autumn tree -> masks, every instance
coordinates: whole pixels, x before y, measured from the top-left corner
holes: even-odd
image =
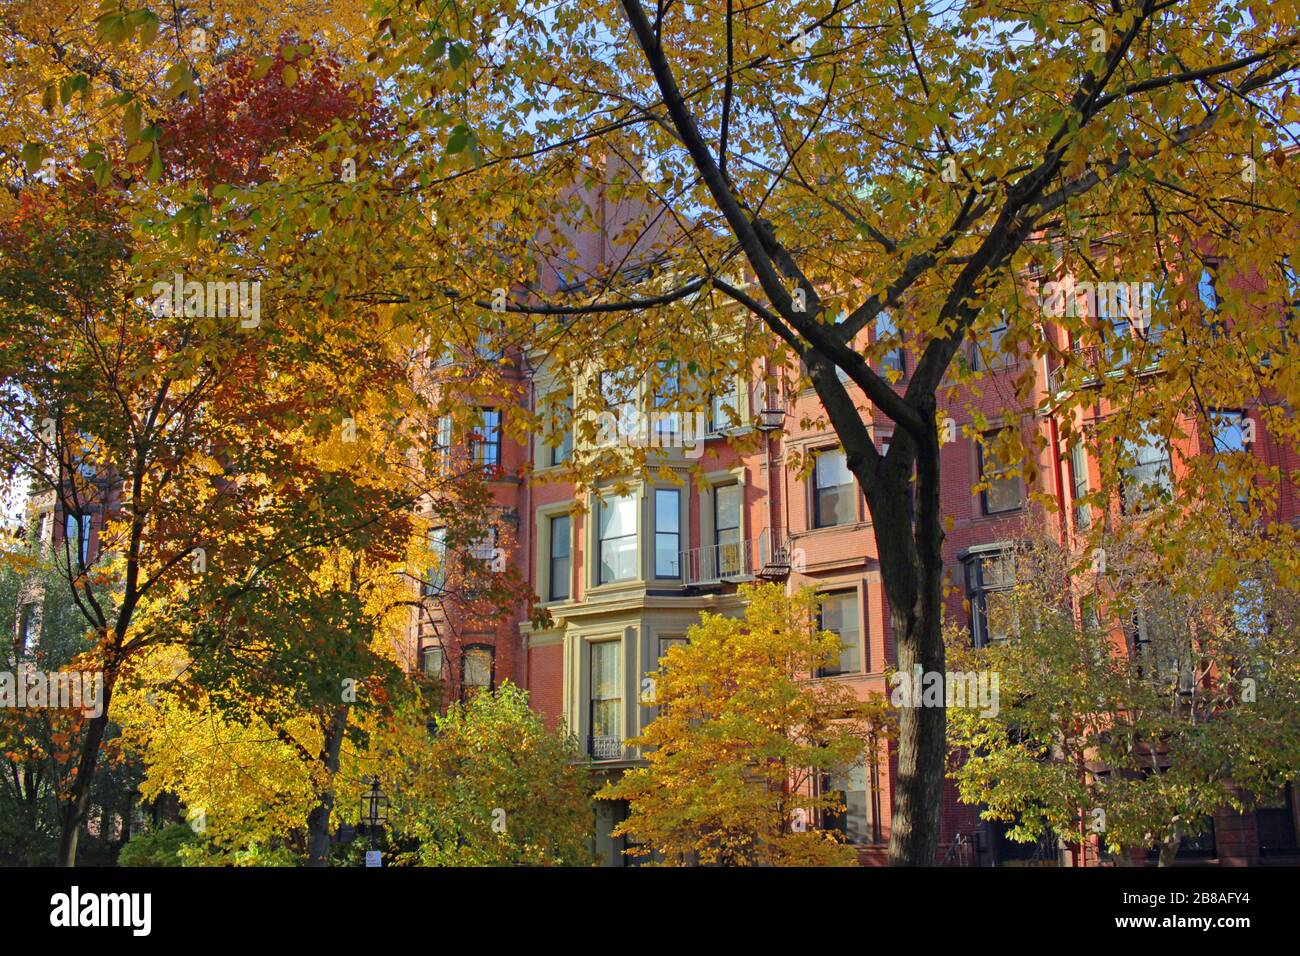
[[[418,842],[417,863],[428,866],[574,866],[591,864],[590,836],[593,821],[587,765],[577,741],[561,728],[551,729],[528,704],[528,694],[507,680],[498,689],[481,691],[466,702],[453,702],[444,712],[434,715],[427,731],[423,721],[406,720],[386,740],[393,745],[382,776],[392,797],[391,819],[402,837]]]
[[[628,800],[630,814],[614,831],[636,842],[628,852],[645,857],[655,853],[668,865],[856,865],[856,851],[819,826],[823,815],[843,810],[839,795],[823,786],[823,779],[846,770],[862,758],[869,735],[879,744],[888,736],[889,710],[878,697],[874,703],[859,702],[850,687],[810,680],[812,673],[839,657],[839,639],[831,632],[817,630],[817,598],[810,588],[788,597],[779,585],[743,586],[747,604],[744,620],[706,613],[688,632],[688,641],[667,651],[660,672],[649,675],[649,701],[659,709],[656,717],[630,745],[640,747],[648,765],[631,769],[601,790],[597,798]]]
[[[1085,854],[1095,842],[1126,863],[1132,853],[1154,852],[1162,866],[1172,862],[1183,839],[1198,836],[1209,817],[1227,806],[1246,813],[1287,785],[1300,759],[1294,717],[1300,698],[1295,585],[1265,561],[1221,561],[1219,546],[1244,555],[1254,552],[1249,530],[1200,537],[1200,547],[1171,561],[1138,535],[1111,539],[1102,562],[1036,535],[1009,556],[1017,584],[988,609],[991,631],[1006,637],[978,650],[954,634],[953,666],[999,673],[1000,706],[991,710],[953,709],[950,737],[963,758],[951,772],[963,801],[982,806],[984,819],[1009,821],[1012,840],[1060,839]]]

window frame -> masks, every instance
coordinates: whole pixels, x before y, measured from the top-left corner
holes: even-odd
[[[547,516],[547,566],[548,570],[547,593],[547,602],[572,600],[572,515],[566,512]],[[564,573],[562,577],[556,574],[556,561],[564,561]],[[556,541],[563,539],[564,555],[556,554]],[[564,522],[563,535],[558,535],[556,529],[559,522]],[[563,593],[558,593],[557,584],[562,581]]]
[[[857,587],[843,588],[834,588],[819,592],[816,625],[819,631],[826,630],[836,634],[841,644],[840,654],[834,667],[818,666],[815,678],[823,678],[860,675],[865,673],[866,656],[863,649],[862,606],[862,590]],[[851,611],[850,617],[855,637],[851,657],[856,666],[852,669],[844,669],[845,655],[848,645],[841,630],[836,630],[826,625],[826,603],[832,599],[840,601],[842,619],[846,605]]]
[[[596,582],[597,586],[617,584],[639,580],[640,574],[638,569],[640,554],[640,496],[635,490],[623,495],[615,495],[607,497],[598,497],[595,527],[595,538]],[[630,575],[605,578],[605,562],[606,544],[624,540],[632,538],[635,557]],[[630,511],[634,525],[632,532],[607,538],[604,533],[604,522],[603,517],[605,510],[615,503],[626,500],[630,503]]]
[[[994,442],[1005,429],[995,429],[981,434],[981,441],[976,442],[977,470],[980,484],[991,485],[995,482],[1015,481],[1018,491],[1016,505],[995,510],[990,508],[989,499],[993,487],[983,487],[980,491],[981,512],[983,516],[990,517],[1001,516],[1021,511],[1026,507],[1027,494],[1023,477],[1018,474],[1002,477],[1006,471],[1013,470],[1013,466],[1004,462],[997,472],[985,474],[990,461],[986,456],[986,450],[992,443],[982,439],[990,439]]]
[[[847,465],[847,454],[840,445],[811,450],[815,456],[814,465],[811,475],[811,528],[815,530],[853,525],[861,520],[856,489],[857,483]],[[849,509],[851,513],[844,521],[827,522],[823,520],[822,493],[833,489],[849,489],[847,496],[850,503]],[[844,470],[848,477],[848,482],[824,487],[820,484],[820,473],[817,462],[826,454],[837,454],[844,458]]]

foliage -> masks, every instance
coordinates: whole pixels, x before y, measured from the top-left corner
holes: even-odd
[[[430,866],[578,866],[591,864],[590,840],[593,817],[586,761],[575,741],[561,729],[548,730],[539,714],[529,708],[527,693],[506,681],[496,691],[481,691],[467,703],[456,702],[436,718],[432,741],[411,740],[399,755],[396,772],[398,783],[389,815],[400,833],[419,840],[418,862]],[[412,733],[423,734],[425,728],[412,725]]]
[[[134,867],[177,867],[182,865],[181,851],[197,843],[199,838],[187,824],[175,823],[158,829],[151,829],[135,834],[122,848],[118,861],[119,866]]]
[[[747,603],[744,621],[706,613],[688,632],[689,643],[669,649],[661,673],[652,676],[658,716],[631,745],[641,747],[649,766],[631,769],[599,791],[599,798],[629,800],[629,817],[614,830],[635,840],[631,854],[658,854],[669,865],[855,865],[855,851],[815,825],[823,813],[843,810],[837,794],[813,791],[822,776],[843,771],[861,759],[869,735],[887,739],[890,717],[881,697],[864,704],[842,683],[809,681],[809,674],[839,658],[839,638],[830,631],[816,631],[816,594],[808,588],[788,598],[778,584],[742,587]]]
[[[951,741],[964,757],[951,772],[963,801],[985,806],[984,818],[1013,821],[1012,839],[1036,840],[1050,829],[1071,845],[1098,839],[1113,853],[1152,849],[1167,863],[1184,837],[1197,835],[1206,817],[1228,806],[1242,813],[1277,794],[1300,764],[1300,737],[1293,718],[1300,703],[1300,642],[1296,631],[1298,594],[1267,565],[1241,564],[1233,584],[1209,583],[1204,570],[1215,554],[1205,550],[1168,569],[1144,540],[1113,544],[1106,552],[1105,574],[1077,571],[1077,556],[1051,542],[1036,539],[1015,552],[1017,585],[990,608],[991,625],[1009,638],[974,651],[962,634],[953,634],[953,665],[1000,673],[1001,707],[991,717],[974,709],[952,710]],[[1217,540],[1248,554],[1253,546],[1240,531]]]

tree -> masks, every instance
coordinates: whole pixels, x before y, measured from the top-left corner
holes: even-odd
[[[435,716],[429,733],[421,722],[409,722],[398,730],[405,738],[385,765],[391,769],[386,778],[395,781],[390,817],[399,834],[419,842],[418,863],[430,866],[575,866],[591,864],[590,835],[593,820],[587,764],[578,743],[561,728],[549,731],[540,715],[528,706],[528,694],[507,681],[494,691],[482,690],[466,703],[453,702],[445,713]]]
[[[914,0],[875,8],[866,23],[852,0],[828,0],[792,16],[780,5],[624,3],[542,14],[529,4],[465,5],[452,17],[424,11],[386,17],[380,38],[391,74],[471,90],[478,110],[446,144],[464,157],[469,143],[487,184],[512,164],[527,195],[517,205],[541,212],[547,240],[502,257],[520,290],[504,311],[526,318],[516,331],[575,370],[624,369],[633,378],[671,359],[693,369],[723,352],[719,365],[746,372],[779,341],[785,371],[813,387],[870,509],[900,671],[943,672],[943,515],[940,495],[941,419],[965,414],[970,428],[1047,403],[1065,418],[1091,401],[1080,393],[1042,396],[1027,371],[1051,358],[1078,376],[1084,364],[1126,408],[1101,431],[1130,437],[1148,413],[1166,433],[1185,408],[1190,382],[1266,407],[1270,388],[1295,393],[1294,372],[1262,372],[1259,356],[1291,352],[1271,304],[1289,300],[1283,262],[1295,235],[1296,173],[1282,151],[1293,143],[1296,25],[1286,11],[1243,3],[960,3],[942,9]],[[1134,388],[1143,365],[1110,347],[1095,312],[1064,310],[1062,324],[1084,349],[1066,356],[1042,331],[1046,311],[1043,281],[1076,274],[1101,282],[1153,275],[1164,290],[1158,310],[1167,346],[1156,361],[1169,375],[1153,388]],[[907,708],[901,715],[890,859],[917,866],[936,862],[945,756],[945,708]],[[580,209],[583,188],[641,202],[644,213],[620,219],[617,254],[641,271],[613,268],[585,278],[577,296],[546,294],[533,266],[562,267],[575,229],[548,228],[555,222],[593,227],[599,212]],[[989,372],[961,361],[968,345],[1024,362],[1000,395],[985,389]],[[1197,284],[1209,259],[1227,263],[1218,319],[1204,322]],[[1296,424],[1273,410],[1267,424],[1284,441],[1295,441]],[[881,362],[899,346],[911,353],[905,380]],[[877,451],[873,428],[893,425],[888,453]],[[492,287],[457,290],[486,308]],[[448,101],[439,96],[422,116],[435,123]],[[1035,475],[1038,461],[1022,454],[1021,469]],[[425,45],[430,30],[447,41]]]
[[[1157,851],[1160,866],[1171,864],[1183,838],[1197,835],[1207,817],[1228,806],[1245,813],[1286,785],[1300,763],[1300,739],[1293,722],[1300,699],[1300,655],[1295,632],[1297,597],[1294,587],[1267,564],[1235,562],[1226,575],[1215,573],[1217,546],[1253,551],[1246,530],[1202,537],[1202,547],[1171,566],[1143,539],[1111,540],[1102,574],[1094,573],[1083,556],[1042,537],[1031,539],[1013,555],[1017,585],[989,609],[991,632],[1009,636],[977,651],[956,634],[953,665],[1000,674],[1000,707],[987,711],[954,708],[950,740],[965,756],[952,773],[963,801],[984,806],[984,818],[1012,821],[1009,837],[1033,842],[1051,835],[1084,850],[1095,840],[1125,863],[1133,852]]]
[[[742,587],[748,601],[744,621],[707,613],[688,631],[688,643],[669,649],[661,673],[649,675],[657,716],[630,745],[642,748],[648,766],[633,768],[601,790],[597,798],[629,800],[629,816],[613,831],[636,840],[630,855],[659,854],[668,865],[855,865],[856,851],[819,826],[823,814],[844,810],[838,794],[823,787],[825,779],[859,762],[870,737],[877,761],[892,718],[882,698],[860,703],[848,686],[808,680],[817,669],[839,658],[839,639],[832,632],[816,630],[817,596],[808,588],[788,598],[778,584]]]

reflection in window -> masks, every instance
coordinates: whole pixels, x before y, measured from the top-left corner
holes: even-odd
[[[660,578],[680,578],[680,489],[655,489],[655,534],[654,538],[655,552],[655,577]]]
[[[714,539],[719,577],[735,576],[743,572],[740,535],[741,509],[741,490],[737,482],[717,486],[714,490],[713,500],[714,512]]]
[[[622,707],[620,669],[621,641],[604,641],[591,645],[590,738],[589,754],[598,759],[613,759],[622,755],[621,711]]]
[[[571,566],[570,561],[570,516],[566,514],[550,517],[548,542],[549,552],[549,567],[548,600],[562,600],[570,597]]]
[[[986,516],[1020,509],[1024,502],[1023,486],[1020,476],[1013,473],[1013,466],[995,450],[996,432],[984,434],[982,442],[978,445],[980,481],[988,486],[981,493],[983,512]]]
[[[841,449],[831,449],[817,453],[814,470],[813,525],[818,528],[853,523],[856,519],[856,498],[853,478],[847,466],[845,452]]]
[[[1131,463],[1121,468],[1121,505],[1124,513],[1137,513],[1149,510],[1173,494],[1171,461],[1167,444],[1158,436],[1144,430],[1139,436],[1125,440],[1124,458]]]
[[[631,495],[623,495],[600,501],[598,526],[599,536],[599,582],[603,584],[617,581],[630,580],[637,578],[637,531],[636,498]]]
[[[494,652],[492,648],[484,645],[466,647],[462,654],[462,699],[467,700],[480,690],[491,689],[493,685],[493,674]]]
[[[978,648],[1010,636],[1010,624],[1003,609],[998,606],[999,597],[1010,591],[1015,585],[1014,561],[1010,553],[992,551],[969,556],[965,560],[965,573],[966,595],[970,610],[970,628],[974,646]]]
[[[854,590],[826,594],[822,596],[817,628],[831,632],[839,636],[841,648],[838,660],[819,668],[817,676],[824,677],[842,674],[859,673],[861,669],[860,635],[858,617],[858,593]]]

